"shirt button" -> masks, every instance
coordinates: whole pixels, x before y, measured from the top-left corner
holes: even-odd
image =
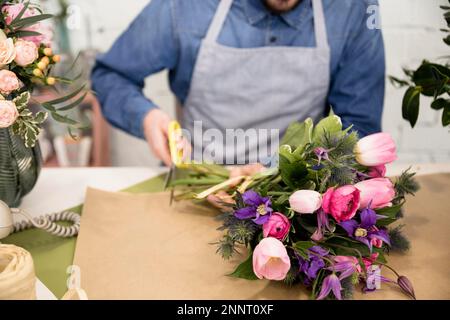
[[[277,37],[273,36],[272,37],[271,36],[269,40],[272,44],[273,43],[277,41]]]

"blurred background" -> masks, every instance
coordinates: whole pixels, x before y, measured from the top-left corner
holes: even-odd
[[[55,50],[63,53],[67,61],[79,55],[78,62],[83,73],[82,78],[87,80],[97,53],[106,51],[146,4],[150,0],[137,0],[127,1],[124,10],[124,2],[119,0],[39,0],[44,8],[57,16],[55,20]],[[146,143],[107,125],[101,115],[99,106],[94,96],[89,96],[83,105],[79,116],[93,125],[83,133],[84,138],[76,142],[68,138],[65,131],[56,124],[50,124],[41,140],[47,166],[154,166],[160,164],[152,155]],[[444,0],[379,0],[381,17],[386,49],[388,75],[403,77],[402,67],[416,68],[424,58],[431,60],[448,55],[448,47],[441,41],[444,36],[440,29],[446,26],[442,10],[438,7],[449,3]],[[440,122],[441,113],[431,109],[427,100],[422,98],[419,120],[414,130],[401,116],[401,107],[404,89],[395,89],[387,79],[383,129],[393,135],[397,143],[400,163],[433,163],[450,161],[450,149],[449,128],[443,128]],[[168,86],[167,74],[163,72],[148,78],[145,94],[174,117],[175,100]]]

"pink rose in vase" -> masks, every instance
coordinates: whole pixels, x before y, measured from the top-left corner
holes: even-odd
[[[11,126],[16,120],[19,114],[16,105],[11,101],[4,100],[0,100],[0,128],[7,128]]]

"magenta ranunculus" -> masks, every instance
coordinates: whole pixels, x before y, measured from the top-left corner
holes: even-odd
[[[351,185],[348,185],[337,188],[329,188],[323,196],[322,209],[327,213],[333,216],[334,219],[338,222],[345,221],[349,220],[354,217],[357,211],[360,206],[360,191],[355,187]]]
[[[386,171],[386,166],[384,165],[377,165],[379,166],[370,167],[368,173],[367,173],[369,177],[374,178],[381,178],[385,177]]]
[[[293,193],[289,198],[290,207],[296,212],[303,214],[312,214],[321,207],[322,202],[322,198],[321,194],[315,191],[311,190],[300,190]]]
[[[284,280],[291,266],[291,262],[286,249],[282,242],[272,237],[268,237],[261,240],[254,250],[253,255],[253,270],[256,276],[260,279],[277,280],[279,281]]]
[[[372,209],[387,207],[392,205],[392,201],[395,196],[395,192],[394,187],[390,179],[386,178],[376,178],[359,182],[355,186],[361,193],[361,208],[366,208],[369,204]]]
[[[268,237],[272,237],[282,241],[288,234],[290,229],[291,224],[286,216],[283,213],[273,212],[268,221],[263,225],[263,236],[267,238]]]
[[[396,146],[390,134],[386,133],[377,133],[365,137],[359,140],[354,150],[357,162],[363,165],[372,167],[393,162],[397,159]]]

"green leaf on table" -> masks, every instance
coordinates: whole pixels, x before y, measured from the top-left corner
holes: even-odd
[[[331,115],[323,119],[314,127],[312,136],[312,140],[315,142],[319,142],[327,132],[331,134],[337,133],[342,131],[342,122],[339,116],[335,115]]]
[[[417,122],[419,111],[420,97],[421,89],[418,87],[410,87],[406,92],[403,99],[402,106],[402,113],[403,119],[408,120],[413,128]]]
[[[250,280],[256,280],[259,278],[254,274],[253,267],[253,253],[250,253],[249,257],[237,267],[233,273],[229,274],[229,276]]]
[[[290,125],[287,130],[280,143],[280,145],[288,145],[292,147],[292,149],[296,149],[305,145],[312,142],[313,121],[310,117],[301,123],[299,122],[295,122]]]

